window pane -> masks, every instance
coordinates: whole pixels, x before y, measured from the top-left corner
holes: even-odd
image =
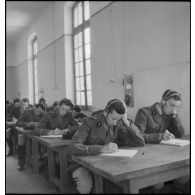
[[[78,48],[78,34],[74,36],[74,48]]]
[[[79,61],[83,61],[83,47],[80,47],[79,50]]]
[[[81,31],[78,35],[79,42],[78,47],[81,47],[82,45],[82,33]]]
[[[80,77],[80,90],[84,90],[84,77]]]
[[[85,37],[85,44],[89,43],[90,41],[90,28],[86,28],[85,31],[85,35],[84,33]]]
[[[85,45],[85,59],[91,58],[90,57],[90,44],[86,44],[88,45]]]
[[[79,21],[78,24],[80,25],[83,21],[82,16],[83,18],[82,11],[82,6],[81,1],[78,5],[78,18],[79,16],[78,21]]]
[[[81,105],[85,105],[85,97],[84,92],[81,92]]]
[[[80,72],[80,76],[83,76],[83,62],[80,62],[79,65]]]
[[[87,84],[87,90],[91,90],[91,75],[88,75],[86,78],[87,82],[86,80]]]
[[[79,64],[78,62],[75,66],[75,76],[78,77],[79,75]]]
[[[92,92],[91,91],[87,91],[87,99],[88,105],[92,105]]]
[[[86,65],[86,74],[91,74],[91,63],[90,59],[89,59],[85,61]]]
[[[75,49],[75,62],[78,62],[80,60],[78,59],[79,53],[78,55],[79,49]]]
[[[78,26],[78,9],[79,8],[75,7],[74,12],[74,27]]]
[[[89,18],[89,1],[84,1],[84,5],[85,15],[85,20],[88,20]]]
[[[80,102],[80,92],[77,92],[76,95],[76,104],[81,105]]]
[[[80,89],[80,77],[76,78],[76,91],[79,91]]]

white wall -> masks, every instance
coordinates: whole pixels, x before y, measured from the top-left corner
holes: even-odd
[[[21,97],[29,97],[28,80],[28,61],[31,59],[28,59],[28,47],[27,43],[29,38],[32,33],[36,33],[38,42],[38,82],[39,90],[44,90],[44,96],[48,104],[52,104],[55,100],[59,100],[66,97],[65,76],[65,53],[64,44],[66,44],[65,39],[66,34],[64,32],[64,8],[65,2],[50,2],[48,6],[37,21],[35,21],[29,29],[21,35],[20,39],[17,42],[15,48],[15,59],[14,66],[17,66],[16,71],[16,84],[17,92],[13,95],[16,96],[18,91],[21,92]],[[55,52],[55,58],[53,57]],[[21,79],[20,75],[23,75]],[[70,28],[69,26],[65,29]]]
[[[103,108],[109,99],[117,98],[124,99],[124,91],[122,85],[122,80],[124,73],[129,74],[133,73],[134,77],[134,98],[135,106],[128,109],[128,114],[130,118],[134,119],[138,108],[151,105],[155,102],[160,101],[163,92],[167,89],[173,89],[179,91],[183,97],[183,105],[181,109],[181,118],[187,134],[190,132],[190,80],[190,2],[114,2],[106,8],[92,17],[91,22],[92,52],[92,72],[93,102],[95,108]],[[116,82],[110,82],[110,79],[114,79]],[[93,1],[91,4],[93,8]]]

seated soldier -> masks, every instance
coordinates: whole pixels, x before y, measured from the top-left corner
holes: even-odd
[[[75,155],[96,155],[102,153],[112,153],[118,151],[118,145],[124,145],[132,147],[135,146],[144,146],[144,139],[138,128],[131,122],[127,118],[126,108],[124,103],[117,99],[115,99],[108,102],[107,105],[102,113],[92,116],[84,118],[83,122],[79,130],[75,134],[72,139],[72,143],[69,148],[71,153]],[[88,169],[83,167],[75,162],[71,162],[69,169],[72,177],[75,181],[77,190],[80,193],[89,193],[92,191],[93,183],[93,179],[92,175]],[[113,187],[111,189],[117,188],[115,184],[112,183]],[[105,185],[105,179],[104,182]]]
[[[73,106],[71,100],[64,98],[59,103],[59,107],[56,109],[50,112],[46,113],[38,125],[35,130],[35,135],[41,136],[42,135],[64,135],[62,136],[66,139],[71,139],[72,137],[79,127],[79,125],[75,120],[71,112],[70,111]],[[47,158],[46,149],[44,146],[41,146],[41,152],[43,157]],[[56,165],[59,165],[59,157],[56,153],[55,155],[55,159]]]
[[[40,98],[38,103],[40,104],[44,104],[46,107],[47,108],[46,100],[42,97],[43,98]]]
[[[72,109],[72,113],[74,117],[78,122],[82,122],[83,118],[88,117],[83,113],[81,112],[81,108],[77,105],[75,105]]]
[[[9,149],[9,151],[7,155],[8,156],[14,155],[13,154],[13,144],[14,146],[13,142],[14,132],[14,127],[17,121],[17,120],[20,116],[21,111],[20,110],[20,99],[17,98],[13,100],[13,104],[11,104],[8,108],[7,106],[6,115],[6,141],[8,145]]]
[[[162,98],[161,102],[155,103],[152,106],[140,108],[136,114],[135,123],[142,133],[146,143],[158,143],[162,140],[168,140],[174,138],[179,138],[183,136],[184,134],[184,129],[182,125],[181,121],[178,115],[177,114],[179,107],[180,109],[181,101],[181,95],[177,92],[169,89],[164,92]],[[163,187],[163,183],[153,186],[155,189],[159,189]]]
[[[70,111],[73,106],[71,100],[65,98],[60,101],[59,106],[58,108],[50,112],[46,113],[38,125],[35,130],[36,135],[47,135],[56,134],[54,135],[66,133],[69,131],[71,131],[73,135],[77,129],[79,125],[75,120],[73,117],[71,112]]]
[[[45,112],[46,108],[44,104],[37,104],[36,103],[35,108],[31,108],[24,110],[17,122],[16,125],[16,126],[25,128],[23,129],[25,130],[33,130],[36,126],[38,123],[42,118]],[[25,161],[25,149],[26,135],[21,133],[21,134],[18,135],[18,170],[20,170],[20,171],[24,169]]]

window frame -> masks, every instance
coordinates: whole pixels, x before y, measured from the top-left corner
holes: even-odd
[[[82,44],[81,44],[83,48],[82,47],[83,66],[83,70],[84,86],[84,90],[81,91],[80,89],[79,93],[84,92],[85,104],[86,105],[78,105],[80,106],[82,110],[92,110],[93,102],[93,98],[92,101],[92,105],[88,105],[87,96],[87,91],[91,91],[91,99],[92,97],[92,73],[88,74],[86,74],[86,61],[87,59],[85,59],[85,29],[88,28],[90,29],[90,16],[89,14],[89,19],[85,20],[85,15],[84,1],[77,1],[72,8],[72,28],[73,32],[72,41],[73,48],[72,46],[73,58],[73,62],[74,80],[74,85],[75,101],[77,105],[77,93],[76,82],[76,78],[80,77],[80,75],[78,76],[76,76],[76,71],[75,52],[75,48],[74,39],[75,35],[78,35],[81,31],[82,33]],[[76,7],[77,7],[80,2],[82,6],[82,20],[83,22],[75,27],[74,24],[75,20],[74,15],[74,11]],[[91,75],[91,89],[89,90],[87,90],[87,75]],[[91,36],[90,39],[90,43],[89,41],[90,49],[90,54],[91,52]],[[90,59],[90,69],[91,67],[91,54],[90,57],[88,59]]]
[[[39,97],[38,86],[38,61],[37,63],[38,59],[37,57],[38,53],[38,49],[37,36],[35,36],[35,37],[32,41],[32,65],[33,69],[32,67],[33,73],[33,99],[35,104],[39,103],[38,102]],[[36,78],[35,77],[35,59],[36,61]],[[34,47],[34,43],[35,45],[36,43],[37,51],[35,51]],[[36,89],[35,83],[36,82],[37,83],[37,87]],[[35,81],[35,79],[37,80]]]

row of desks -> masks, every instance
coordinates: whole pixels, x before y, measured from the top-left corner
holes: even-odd
[[[132,158],[124,157],[98,156],[93,156],[73,155],[72,160],[91,170],[94,176],[95,186],[95,193],[103,193],[103,177],[117,184],[123,188],[124,193],[139,193],[139,189],[146,187],[159,183],[179,178],[185,176],[189,175],[190,169],[190,160],[189,162],[190,150],[189,145],[181,147],[172,146],[155,144],[147,144],[143,147],[135,147],[132,149],[137,149],[138,153]],[[68,174],[67,170],[68,166],[68,146],[72,142],[69,140],[63,140],[59,138],[51,139],[53,138],[43,138],[35,136],[31,136],[27,131],[16,129],[22,133],[28,134],[27,139],[31,139],[32,143],[33,169],[35,173],[38,172],[38,144],[42,144],[47,147],[48,161],[48,165],[49,181],[59,188],[62,193],[67,193],[68,185]],[[60,169],[60,179],[55,178],[54,173],[54,152],[59,153]],[[27,159],[28,157],[28,151],[27,153]]]

